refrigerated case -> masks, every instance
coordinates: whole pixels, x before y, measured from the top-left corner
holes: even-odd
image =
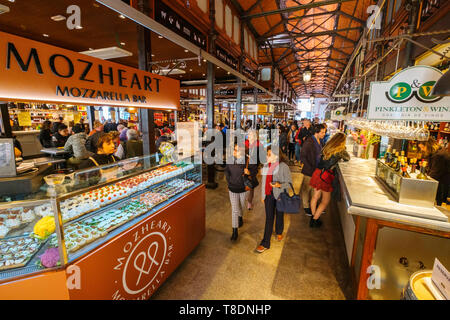
[[[64,286],[68,294],[60,299],[106,299],[143,297],[137,287],[140,281],[146,281],[153,286],[153,292],[200,241],[204,235],[204,189],[202,183],[201,164],[195,163],[193,157],[161,165],[157,154],[129,159],[115,163],[76,172],[62,178],[61,183],[53,186],[43,184],[40,190],[26,200],[0,204],[0,298],[12,298],[18,284],[22,284],[22,298],[47,298],[36,294],[37,289],[32,284],[37,275],[51,275],[64,273],[66,278],[70,277],[74,265],[82,269],[81,285],[71,288],[62,280],[59,287]],[[130,254],[128,261],[133,259],[133,273],[116,266],[118,262],[120,266],[124,254]],[[109,289],[108,284],[118,284],[113,271],[123,271],[120,277],[123,287]],[[145,298],[152,296],[146,287]],[[139,227],[139,235],[132,233]],[[142,245],[148,246],[141,252]],[[134,279],[126,281],[128,276]],[[56,298],[52,293],[48,297]],[[124,293],[118,294],[119,289]]]

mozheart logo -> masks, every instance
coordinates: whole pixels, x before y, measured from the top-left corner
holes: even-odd
[[[169,232],[171,229],[167,222],[160,220],[153,220],[136,229],[129,240],[123,247],[124,256],[116,259],[118,263],[113,269],[117,271],[121,271],[120,278],[115,282],[119,287],[111,297],[116,300],[131,299],[148,299],[159,286],[166,274],[165,268],[169,265],[173,249],[172,240]]]
[[[130,254],[124,268],[123,277],[123,285],[126,292],[132,294],[136,294],[141,292],[147,288],[155,278],[163,265],[167,250],[167,244],[165,236],[159,232],[153,232],[144,237],[134,248]]]

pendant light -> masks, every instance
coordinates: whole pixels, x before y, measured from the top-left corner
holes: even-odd
[[[310,66],[307,66],[303,73],[303,79],[304,83],[306,83],[310,82],[312,74],[312,72],[309,67]]]

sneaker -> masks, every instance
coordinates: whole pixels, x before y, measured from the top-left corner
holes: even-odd
[[[256,249],[255,251],[259,253],[261,253],[269,249],[264,247],[265,246],[259,245]]]
[[[284,237],[283,235],[277,235],[277,241],[282,241]]]
[[[305,208],[304,211],[305,211],[305,215],[307,216],[311,216],[312,218],[312,212],[310,208]]]

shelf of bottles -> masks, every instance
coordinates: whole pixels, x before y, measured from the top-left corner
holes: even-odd
[[[432,207],[434,204],[438,186],[438,182],[430,177],[426,173],[426,169],[428,165],[427,161],[414,158],[409,159],[405,156],[404,151],[399,152],[395,150],[388,149],[383,160],[378,158],[376,168],[376,177],[391,193],[397,202],[404,204],[426,207]]]
[[[448,149],[450,145],[449,146],[450,134],[450,123],[448,122],[430,122],[432,123],[428,123],[424,126],[429,129],[427,130],[431,133],[429,134],[434,137],[440,146],[446,149]]]

